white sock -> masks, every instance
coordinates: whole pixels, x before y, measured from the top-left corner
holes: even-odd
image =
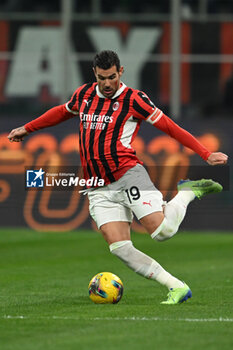
[[[152,238],[157,240],[162,241],[166,240],[170,238],[178,231],[179,227],[185,216],[188,204],[195,198],[195,194],[191,191],[179,191],[177,195],[170,201],[166,205],[164,209],[164,213],[165,217],[161,224],[151,235]]]
[[[189,203],[195,199],[196,197],[194,193],[190,190],[181,190],[183,191],[179,191],[177,194],[169,203],[173,201],[174,200],[182,205],[186,206],[187,207]]]
[[[168,289],[173,288],[180,288],[184,287],[184,283],[173,276],[165,270],[163,268],[163,271],[162,271],[158,274],[156,279],[160,284],[165,285]]]
[[[168,289],[173,288],[180,288],[184,286],[183,282],[179,280],[166,271],[159,263],[150,257],[140,251],[134,247],[131,241],[127,240],[125,241],[115,242],[109,246],[111,252],[119,258],[129,267],[137,273],[147,278],[155,280],[159,283],[166,286]]]

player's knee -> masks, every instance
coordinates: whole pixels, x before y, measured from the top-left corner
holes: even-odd
[[[177,231],[179,226],[171,222],[165,217],[163,221],[160,225],[151,235],[152,238],[160,242],[164,241],[171,238]]]
[[[155,212],[150,214],[149,214],[140,219],[140,222],[150,234],[157,230],[159,226],[160,226],[164,219],[164,213],[162,212]]]

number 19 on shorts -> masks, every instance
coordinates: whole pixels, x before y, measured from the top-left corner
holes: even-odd
[[[139,187],[133,186],[129,189],[126,189],[125,191],[127,195],[129,202],[132,203],[132,201],[136,201],[137,200],[141,197],[140,192],[138,188]]]

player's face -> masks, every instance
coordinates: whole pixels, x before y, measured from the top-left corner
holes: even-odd
[[[98,85],[100,92],[107,98],[111,98],[116,92],[119,89],[120,85],[120,80],[121,76],[123,73],[123,67],[120,67],[119,73],[115,65],[110,68],[106,70],[103,69],[98,67],[94,68],[94,71]]]

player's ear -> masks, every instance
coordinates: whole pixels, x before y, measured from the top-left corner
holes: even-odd
[[[119,72],[120,78],[124,72],[124,67],[122,65],[119,70]]]
[[[93,71],[96,78],[97,78],[97,75],[95,67],[93,67]]]

